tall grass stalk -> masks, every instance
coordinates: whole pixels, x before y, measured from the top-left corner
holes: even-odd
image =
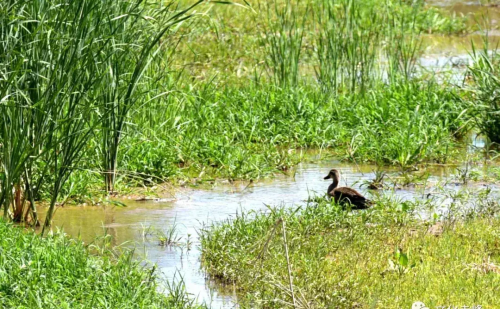
[[[416,70],[417,58],[420,54],[422,45],[422,41],[419,35],[415,18],[416,18],[416,14],[414,14],[409,21],[406,16],[394,16],[390,23],[388,30],[385,49],[385,53],[388,62],[387,73],[389,81],[394,84],[396,83],[400,83],[399,79],[402,78],[406,81],[415,77]]]
[[[187,12],[200,1],[187,9],[179,11],[172,4],[167,6],[157,5],[153,7],[141,0],[132,2],[122,1],[71,1],[67,0],[47,1],[9,0],[0,3],[1,21],[0,86],[2,114],[0,118],[1,158],[2,169],[0,176],[1,185],[0,200],[5,217],[12,217],[9,207],[13,207],[13,193],[24,182],[23,204],[27,201],[36,223],[35,202],[40,185],[50,183],[50,202],[44,226],[50,226],[58,198],[64,186],[84,155],[89,140],[99,127],[103,132],[105,161],[113,175],[116,167],[116,155],[125,121],[129,110],[140,97],[135,93],[145,70],[154,58],[169,41],[159,41],[177,24],[190,17]],[[13,209],[13,213],[19,216],[17,209]]]
[[[314,15],[316,20],[317,30],[316,55],[319,63],[316,69],[316,75],[319,82],[324,91],[336,91],[340,88],[345,87],[352,92],[357,91],[364,92],[374,80],[374,68],[383,35],[385,17],[372,6],[368,9],[364,8],[361,2],[353,0],[347,0],[331,1],[320,1]]]
[[[153,88],[159,86],[155,82],[165,71],[169,71],[169,67],[162,67],[162,64],[168,64],[167,60],[161,58],[171,54],[177,43],[173,37],[174,27],[192,16],[188,12],[203,1],[199,0],[185,10],[179,11],[173,2],[152,11],[144,0],[138,0],[128,6],[124,13],[121,7],[110,3],[104,16],[109,15],[105,35],[112,37],[112,42],[105,53],[101,55],[101,61],[105,64],[105,68],[108,72],[105,77],[106,81],[101,92],[103,96],[103,104],[100,105],[102,142],[102,162],[105,176],[106,190],[110,193],[114,191],[119,147],[130,110],[139,102],[143,102],[146,93],[157,89]],[[146,76],[147,70],[154,60],[156,63],[154,75]],[[156,23],[142,22],[149,19],[154,19]]]
[[[470,97],[465,100],[471,111],[471,116],[481,133],[485,134],[491,142],[500,144],[500,70],[498,69],[500,64],[500,54],[498,50],[498,46],[491,48],[487,36],[484,39],[483,49],[477,49],[473,43],[472,50],[470,54],[473,60],[473,64],[469,66],[468,73],[471,83],[465,87],[470,92]]]
[[[267,25],[263,40],[265,46],[267,51],[266,65],[275,83],[282,87],[297,86],[299,79],[299,65],[302,53],[303,43],[304,36],[309,9],[308,5],[302,16],[299,15],[298,5],[305,5],[299,1],[293,0],[286,0],[282,2],[276,0],[271,3],[266,3],[267,15]]]

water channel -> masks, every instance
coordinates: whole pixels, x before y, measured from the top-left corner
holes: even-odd
[[[292,205],[303,204],[311,194],[324,194],[329,183],[322,178],[334,167],[342,172],[342,185],[353,186],[370,198],[371,193],[361,186],[363,182],[373,179],[375,166],[346,164],[331,160],[327,161],[322,160],[321,163],[303,163],[298,166],[292,175],[278,175],[273,179],[251,183],[217,183],[208,189],[180,188],[170,197],[154,201],[122,200],[126,207],[108,206],[95,206],[61,207],[56,211],[54,226],[61,228],[72,237],[79,237],[87,243],[106,233],[111,235],[113,244],[136,248],[136,252],[142,258],[156,264],[161,273],[168,280],[183,280],[188,292],[200,302],[204,302],[213,308],[231,308],[237,306],[235,292],[228,288],[222,289],[207,277],[200,266],[200,254],[197,233],[204,225],[234,217],[237,212],[256,210],[266,211],[266,205]],[[453,37],[427,35],[423,36],[424,56],[418,61],[421,66],[434,70],[446,69],[461,72],[459,62],[468,61],[468,52],[471,40],[480,47],[482,40],[482,33]],[[500,19],[500,10],[479,5],[475,2],[445,1],[428,2],[461,14],[478,13],[488,15],[493,25]],[[431,183],[449,183],[457,188],[461,187],[450,181],[456,171],[456,166],[433,168],[429,169]],[[404,188],[385,192],[403,200],[423,198],[431,189]],[[158,234],[166,233],[174,227],[181,246],[159,246]],[[492,40],[498,43],[500,36],[492,35]],[[190,251],[184,244],[191,242]]]

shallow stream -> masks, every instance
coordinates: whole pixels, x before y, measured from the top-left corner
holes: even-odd
[[[106,206],[84,206],[59,208],[56,213],[54,225],[63,228],[66,233],[74,237],[80,236],[87,243],[106,233],[112,236],[113,244],[135,247],[139,255],[147,260],[157,264],[158,268],[168,280],[183,278],[187,291],[201,302],[205,302],[213,308],[230,308],[236,306],[236,297],[234,291],[227,287],[223,289],[208,278],[201,268],[198,236],[197,231],[204,225],[234,217],[237,212],[253,210],[267,210],[266,205],[286,205],[305,204],[306,199],[312,194],[324,194],[330,182],[323,180],[330,168],[338,168],[342,175],[341,185],[353,186],[370,198],[371,193],[361,186],[364,182],[374,179],[375,166],[365,165],[342,164],[336,161],[324,161],[314,164],[304,163],[298,166],[294,175],[280,175],[273,179],[254,183],[216,184],[212,189],[183,189],[177,192],[174,197],[156,201],[124,201],[126,207]],[[481,45],[481,33],[467,36],[453,37],[426,35],[423,37],[424,55],[419,61],[420,65],[429,69],[438,70],[448,67],[454,73],[463,72],[463,64],[467,63],[471,40]],[[493,25],[500,19],[500,10],[481,6],[474,2],[442,1],[429,1],[433,5],[442,6],[458,13],[488,14]],[[387,193],[403,200],[424,198],[433,189],[431,184],[424,190],[408,188],[388,191]],[[456,167],[436,167],[427,169],[430,174],[428,182],[434,184],[448,181],[456,171]],[[181,246],[160,246],[158,235],[166,234],[174,227]],[[447,187],[461,188],[456,182],[450,181]],[[494,42],[499,42],[500,36],[491,36]],[[191,244],[189,251],[186,246],[188,240]]]
[[[156,201],[124,201],[127,207],[107,206],[73,206],[58,208],[55,218],[55,226],[62,227],[66,233],[75,237],[79,236],[87,243],[106,233],[112,236],[114,245],[124,244],[129,247],[134,246],[138,254],[157,265],[162,274],[169,280],[183,278],[187,291],[200,301],[210,304],[212,308],[230,308],[235,306],[236,297],[230,288],[222,288],[207,278],[200,265],[200,255],[197,231],[204,225],[234,217],[237,212],[253,210],[267,211],[266,205],[290,205],[305,204],[308,197],[315,194],[320,195],[325,193],[330,181],[322,180],[333,166],[340,170],[342,179],[341,184],[357,188],[368,197],[373,197],[372,193],[367,190],[363,183],[374,178],[375,166],[365,165],[342,164],[334,160],[321,163],[309,164],[305,163],[298,166],[294,176],[279,175],[275,179],[255,183],[217,184],[211,189],[183,189],[176,194],[175,198]],[[433,190],[433,184],[447,182],[450,188],[460,188],[453,175],[457,168],[436,166],[426,169],[431,175],[427,181],[428,185],[423,189],[409,188],[383,191],[402,200],[421,199]],[[158,235],[166,234],[174,226],[181,246],[161,246]],[[188,252],[186,245],[188,239],[192,243]]]

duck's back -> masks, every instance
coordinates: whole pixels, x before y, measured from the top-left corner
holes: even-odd
[[[336,194],[343,194],[347,196],[351,195],[354,196],[359,196],[364,198],[361,193],[360,193],[356,190],[352,188],[346,187],[340,187],[333,190]]]

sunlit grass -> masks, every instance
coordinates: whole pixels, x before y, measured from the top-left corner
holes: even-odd
[[[411,308],[412,302],[421,301],[431,308],[442,305],[481,305],[485,308],[492,308],[500,301],[495,287],[500,283],[500,259],[498,217],[498,203],[492,205],[486,199],[475,203],[489,205],[487,212],[477,208],[464,217],[458,214],[442,219],[442,235],[437,226],[431,230],[434,223],[413,219],[417,204],[403,203],[389,199],[378,200],[376,206],[368,211],[350,212],[328,203],[310,204],[307,208],[286,210],[277,209],[271,214],[243,214],[232,220],[209,227],[202,232],[203,265],[211,275],[229,283],[235,283],[240,292],[240,298],[244,306],[274,308],[292,307],[299,308],[327,307],[344,308]],[[282,220],[285,221],[290,264],[285,256]],[[293,280],[293,295],[289,287],[289,281]],[[288,273],[289,265],[292,270],[292,280]]]
[[[194,307],[193,302],[182,288],[174,285],[160,285],[155,269],[141,266],[140,262],[132,260],[133,252],[112,250],[106,243],[102,247],[84,245],[81,241],[70,239],[62,233],[55,233],[44,238],[0,220],[0,307],[5,308],[186,308]],[[90,254],[90,251],[97,252],[98,256]]]
[[[447,90],[432,82],[421,83],[415,82],[389,87],[380,85],[372,89],[363,97],[344,95],[332,98],[308,88],[289,90],[273,87],[250,87],[218,90],[210,87],[193,100],[159,102],[154,105],[155,114],[150,115],[138,114],[134,118],[136,123],[143,123],[142,134],[128,140],[123,159],[128,165],[128,169],[168,178],[190,169],[224,178],[260,178],[280,170],[287,170],[300,159],[300,148],[320,148],[333,150],[338,156],[351,160],[376,162],[384,164],[394,164],[405,168],[419,163],[432,161],[439,162],[452,161],[456,153],[453,133],[461,124],[461,106],[457,100],[453,89]]]

